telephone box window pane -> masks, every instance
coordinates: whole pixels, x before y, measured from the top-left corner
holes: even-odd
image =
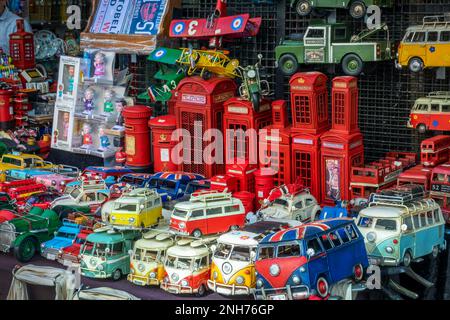
[[[309,97],[305,96],[295,96],[294,106],[295,110],[295,119],[297,123],[304,124],[311,124],[311,119],[310,102]]]
[[[335,118],[334,120],[336,125],[344,125],[345,123],[345,97],[344,93],[342,93],[338,92],[334,94],[335,104]]]

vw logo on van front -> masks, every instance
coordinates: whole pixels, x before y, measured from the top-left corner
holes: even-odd
[[[274,264],[270,266],[269,271],[271,275],[275,277],[276,276],[278,276],[280,272],[280,267],[276,264]]]
[[[223,272],[228,275],[229,274],[231,273],[233,268],[232,267],[230,263],[227,262],[223,264],[222,269]]]

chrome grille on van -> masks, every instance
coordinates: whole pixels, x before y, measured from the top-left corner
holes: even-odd
[[[14,225],[7,222],[3,222],[5,223],[0,224],[0,251],[7,252],[9,251],[13,242],[16,238],[15,227]]]

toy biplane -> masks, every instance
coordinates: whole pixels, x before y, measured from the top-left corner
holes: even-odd
[[[209,39],[209,46],[216,49],[221,47],[223,38],[239,38],[256,36],[260,28],[262,20],[261,18],[250,18],[250,14],[244,14],[229,16],[226,13],[226,0],[217,0],[216,8],[213,14],[205,19],[196,19],[174,20],[171,23],[169,30],[170,37],[179,38],[204,39]]]

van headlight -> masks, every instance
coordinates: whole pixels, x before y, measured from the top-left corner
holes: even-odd
[[[256,284],[258,288],[262,288],[263,286],[263,281],[260,279],[258,279],[256,283]]]
[[[134,223],[135,222],[135,218],[132,217],[131,219],[130,217],[128,221],[131,223]]]
[[[240,285],[241,285],[243,284],[245,280],[244,277],[240,276],[239,275],[236,279],[236,283]]]
[[[185,229],[186,225],[184,222],[181,222],[178,224],[180,229]]]
[[[215,271],[213,273],[213,278],[216,279],[218,278],[218,273],[219,272]]]
[[[375,242],[376,238],[376,233],[374,232],[369,232],[366,236],[367,240],[370,242]]]
[[[113,215],[109,218],[114,221],[115,219],[116,221],[116,217]]]
[[[152,272],[149,274],[150,278],[156,278],[156,273],[154,272]]]
[[[181,283],[182,286],[187,287],[188,285],[188,281],[186,280],[182,280]]]
[[[301,266],[303,267],[300,267],[299,271],[303,273],[307,271],[306,270],[305,267]]]
[[[385,250],[388,254],[392,254],[394,251],[394,249],[392,247],[388,246],[385,248]]]
[[[103,265],[101,264],[100,263],[97,267],[98,270],[101,271],[104,269]]]
[[[274,265],[271,265],[269,269],[269,273],[273,276],[278,276],[280,272],[280,267],[276,264],[272,264]]]
[[[299,278],[296,274],[294,277],[293,275],[292,281],[296,284],[300,284],[301,282],[300,276]]]

